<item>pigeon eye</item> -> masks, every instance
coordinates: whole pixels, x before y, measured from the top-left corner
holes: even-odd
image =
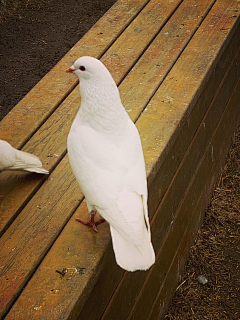
[[[85,71],[86,70],[84,66],[80,66],[79,68],[81,71]]]

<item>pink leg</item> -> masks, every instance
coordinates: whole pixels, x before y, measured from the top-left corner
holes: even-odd
[[[86,221],[79,218],[75,219],[79,222],[85,225],[92,227],[95,232],[99,232],[98,231],[96,226],[104,222],[105,222],[105,218],[104,220],[103,218],[95,222],[94,220],[96,212],[96,210],[92,210],[90,213],[90,219]]]

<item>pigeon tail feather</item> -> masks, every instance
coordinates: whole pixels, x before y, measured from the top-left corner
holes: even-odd
[[[113,246],[117,263],[120,267],[128,271],[132,272],[138,270],[147,270],[154,264],[155,260],[155,255],[153,247],[149,238],[149,235],[146,231],[146,239],[142,240],[141,246],[137,246],[128,240],[123,237],[115,228],[110,225],[110,229],[112,238]]]
[[[21,151],[14,148],[15,154],[15,162],[14,164],[10,166],[5,168],[5,170],[21,170],[29,172],[33,172],[43,174],[49,174],[49,171],[42,168],[42,164],[39,158],[36,156],[27,152]]]
[[[47,174],[49,174],[49,171],[43,168],[35,167],[25,167],[27,168],[19,169],[12,169],[15,170],[22,170],[32,173]]]

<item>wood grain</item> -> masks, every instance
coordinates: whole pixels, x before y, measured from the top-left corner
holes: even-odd
[[[210,139],[229,98],[236,82],[236,73],[239,77],[239,70],[236,72],[235,64],[239,59],[239,52],[229,70],[214,100],[202,121],[197,134],[189,147],[166,192],[156,213],[152,222],[152,234],[153,244],[156,252],[164,250],[164,254],[158,257],[155,266],[151,269],[158,274],[162,268],[167,268],[171,263],[174,253],[173,243],[178,244],[178,241],[169,240],[165,240],[166,235],[171,231],[180,207],[185,197],[185,193],[189,186],[197,168],[200,160]],[[102,319],[111,319],[111,317],[118,319],[126,319],[132,305],[136,299],[136,294],[140,297],[137,305],[132,310],[132,317],[139,319],[146,319],[151,305],[150,300],[152,300],[159,288],[158,284],[163,280],[157,282],[155,278],[148,279],[150,272],[144,276],[137,274],[134,279],[130,274],[125,274],[121,282],[107,308]],[[144,279],[148,287],[148,291],[143,296],[139,289],[143,284]],[[186,202],[192,204],[198,197],[191,188],[190,195],[194,198]],[[128,306],[123,309],[117,301],[123,301],[124,305]],[[202,176],[202,172],[196,181],[200,185],[199,180]],[[181,235],[180,229],[179,233],[175,231],[174,236]],[[226,99],[220,95],[225,93],[226,89]],[[218,113],[218,117],[214,117],[215,113]],[[163,279],[166,272],[162,272]],[[232,89],[228,91],[228,85]],[[184,141],[178,141],[181,145]],[[186,211],[190,215],[192,211]],[[191,118],[189,115],[189,122],[191,122]],[[128,288],[133,288],[131,292]],[[184,135],[182,139],[187,138]],[[177,222],[175,227],[178,228]],[[154,284],[156,285],[154,292]]]
[[[102,49],[102,43],[115,42],[119,51],[109,50],[112,53],[121,55],[122,47],[117,44],[122,43],[121,37],[117,38],[112,37],[118,35],[117,30],[127,26],[129,22],[145,4],[137,5],[136,0],[133,5],[131,0],[126,6],[120,0],[118,5],[114,6],[89,32],[64,58],[49,73],[42,81],[49,91],[43,92],[44,99],[47,99],[52,108],[53,114],[49,116],[30,140],[25,145],[22,150],[33,153],[39,156],[44,166],[51,172],[61,160],[66,153],[66,141],[69,130],[80,104],[79,89],[75,88],[69,95],[70,90],[65,82],[57,81],[61,88],[61,95],[58,91],[58,86],[52,88],[44,81],[56,83],[56,79],[54,73],[56,70],[63,79],[66,77],[64,71],[68,68],[63,66],[70,53],[72,57],[74,51],[79,51],[79,46],[85,48],[84,43],[87,42],[89,46],[89,54],[94,56],[94,52],[99,46],[94,45],[97,40],[95,34],[97,32],[105,34],[101,28],[109,23],[110,16],[115,23],[115,16],[119,20],[122,14],[124,14],[119,26],[112,35],[107,37],[108,42],[100,40]],[[42,184],[45,178],[41,177],[36,178],[29,183],[29,175],[26,174],[5,172],[0,175],[0,186],[1,196],[0,203],[1,207],[0,222],[0,236],[12,222]],[[127,30],[127,32],[133,32],[143,24],[145,16],[151,9],[153,5],[151,3],[143,9],[144,13],[140,12],[139,16],[134,20],[133,24]],[[132,53],[138,50],[144,50],[146,44],[142,43],[139,47],[139,39],[132,45],[133,51],[126,54],[128,63],[133,64],[136,54]],[[38,86],[42,85],[40,81],[34,89],[29,94],[32,105],[37,103],[42,107],[43,102],[37,94],[40,92]],[[156,32],[155,27],[156,14],[153,19],[147,21],[148,42],[154,37]],[[5,118],[0,124],[0,135],[2,130],[7,134],[11,134],[11,127],[8,122],[4,125]],[[25,134],[25,138],[28,138],[28,134],[32,133],[37,128],[28,123],[25,123],[26,132],[21,131],[21,134]],[[29,106],[27,95],[20,104],[13,109],[17,112]],[[161,20],[166,21],[174,7],[174,2],[161,15]],[[53,99],[58,98],[63,102],[55,109]],[[7,118],[12,120],[18,117],[17,113],[11,113]],[[128,64],[121,68],[124,76],[127,72]],[[71,76],[72,81],[77,84],[76,76]],[[115,68],[109,70],[117,76]],[[35,121],[33,115],[29,114],[31,121]],[[64,101],[62,95],[64,92],[67,97]],[[13,130],[21,130],[16,125]],[[130,10],[129,15],[124,12]],[[7,131],[4,126],[9,126]],[[150,26],[152,34],[149,33]],[[79,54],[83,55],[80,50]],[[51,108],[48,108],[50,113]],[[33,97],[32,94],[37,95]],[[157,2],[155,1],[155,7]]]
[[[181,1],[177,0],[171,1],[165,1],[151,0],[146,6],[126,29],[117,40],[109,49],[102,58],[101,60],[114,76],[114,80],[118,83],[123,79],[150,44],[177,8]]]
[[[182,226],[182,238],[175,250],[174,249],[175,255],[163,281],[161,283],[161,287],[157,296],[155,302],[149,315],[148,319],[163,319],[173,293],[179,280],[179,274],[180,274],[189,249],[194,240],[203,218],[204,211],[210,200],[214,186],[217,181],[221,168],[224,164],[227,153],[231,144],[231,139],[240,121],[239,113],[236,107],[238,97],[240,88],[240,79],[236,86],[228,104],[220,120],[202,160],[200,161],[199,168],[191,187],[194,191],[189,190],[188,194],[178,214],[171,232],[173,237]],[[184,221],[184,216],[185,212],[189,212],[189,218]],[[212,150],[214,150],[214,162],[213,159]],[[195,199],[199,199],[197,203],[194,202]],[[168,242],[171,243],[171,239],[167,239]]]
[[[144,0],[139,1],[137,0],[119,0],[108,11],[77,43],[56,65],[17,105],[0,123],[0,135],[2,140],[6,140],[16,148],[21,148],[29,139],[34,133],[56,109],[59,105],[73,89],[77,84],[77,79],[66,73],[65,70],[79,57],[85,55],[90,55],[99,59],[107,49],[118,37],[131,22],[148,1]]]
[[[23,150],[33,153],[39,156],[45,168],[51,171],[56,167],[66,153],[66,141],[69,130],[80,104],[79,93],[79,89],[75,88],[38,130],[31,139],[25,145]],[[29,180],[29,175],[24,175],[17,173],[11,173],[7,172],[0,175],[1,195],[1,206],[2,210],[0,218],[0,234],[2,234],[19,213],[24,206],[31,198],[43,182],[44,178],[37,177],[30,185]],[[139,28],[146,24],[146,15],[155,11],[155,7],[159,7],[158,11],[160,24],[158,29],[160,29],[165,21],[167,21],[174,8],[178,2],[173,3],[169,6],[163,1],[160,7],[156,1],[146,6],[140,14],[126,30],[128,37],[136,32],[134,30]],[[175,50],[170,57],[175,61],[184,47],[184,45],[189,39],[201,20],[201,16],[206,9],[202,4],[198,7],[194,7],[188,2],[183,7],[180,14],[184,12],[192,13],[192,17],[194,22],[190,25],[192,29],[191,33],[180,32],[178,36],[172,39],[173,46],[175,46]],[[140,45],[139,42],[142,35],[138,36],[136,41],[132,45],[133,51],[128,51],[125,55],[125,64],[122,62],[122,69],[123,75],[126,75],[130,64],[133,65],[136,59],[138,50],[145,51],[145,45],[156,35],[156,13],[151,19],[147,20],[147,40]],[[150,99],[158,84],[157,78],[166,76],[172,65],[170,59],[166,64],[155,71],[155,81],[152,80],[146,88],[145,102]],[[151,78],[153,65],[149,64],[155,54],[151,48],[147,59],[143,58],[145,62],[131,72],[129,76],[134,79],[136,75],[134,70],[148,70],[146,76]],[[103,57],[107,62],[109,55],[121,55],[122,51],[122,36],[115,41],[117,45],[112,47]],[[113,63],[109,68],[114,77],[118,75]],[[140,116],[141,112],[145,105],[138,103],[139,109],[134,113],[138,112],[137,117]],[[141,86],[134,92],[139,97],[142,91]],[[167,48],[161,56],[166,58],[169,54]],[[176,18],[174,14],[174,21],[171,25],[177,24],[179,13]],[[183,15],[182,24],[187,19],[186,15]],[[209,5],[207,0],[205,0],[207,9]],[[164,10],[160,15],[160,11],[164,6]],[[167,29],[170,30],[171,26],[167,25]],[[166,37],[161,31],[162,37]],[[127,82],[130,87],[131,83]],[[128,99],[132,98],[128,95]],[[178,45],[175,45],[177,41]]]
[[[21,213],[0,239],[1,249],[0,261],[1,269],[1,282],[0,303],[0,318],[5,313],[34,272],[35,269],[46,254],[53,243],[81,201],[82,195],[73,176],[66,157],[65,157],[58,167],[22,211]]]

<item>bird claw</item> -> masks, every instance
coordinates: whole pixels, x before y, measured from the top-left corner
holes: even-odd
[[[94,220],[94,216],[92,214],[90,218],[90,219],[86,221],[87,220],[83,220],[79,218],[76,218],[76,222],[77,221],[87,226],[88,226],[92,227],[95,232],[99,232],[98,231],[96,226],[104,222],[105,222],[105,218],[104,220],[103,218],[95,222]]]

